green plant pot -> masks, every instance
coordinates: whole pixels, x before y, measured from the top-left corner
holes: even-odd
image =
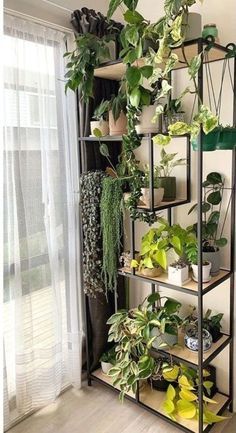
[[[220,128],[216,127],[214,130],[207,134],[203,133],[203,137],[202,148],[203,151],[212,151],[216,150],[217,147],[220,139]],[[190,142],[192,143],[192,147],[194,151],[197,151],[199,147],[198,144],[198,140],[196,139],[194,139]]]
[[[217,149],[227,150],[231,150],[235,147],[236,143],[236,128],[226,128],[228,127],[221,129],[220,135],[217,146]]]
[[[158,186],[164,188],[164,192],[163,201],[174,201],[176,198],[176,177],[159,177],[158,180]]]

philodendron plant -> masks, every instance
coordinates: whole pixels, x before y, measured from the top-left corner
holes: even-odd
[[[121,390],[120,397],[122,400],[125,394],[131,390],[135,393],[137,389],[137,381],[149,378],[156,371],[155,362],[150,353],[151,348],[158,335],[162,336],[165,332],[170,333],[176,333],[176,328],[182,324],[181,320],[177,314],[181,304],[177,301],[171,298],[166,298],[162,307],[161,302],[162,299],[158,293],[154,293],[145,299],[141,305],[137,308],[129,310],[121,310],[111,316],[107,323],[110,325],[108,341],[116,343],[116,362],[114,367],[110,369],[108,375],[112,378],[113,386],[119,386]],[[153,329],[158,329],[156,335],[152,336]]]
[[[219,229],[221,206],[223,196],[224,188],[224,180],[221,174],[216,172],[212,172],[207,175],[206,179],[203,183],[204,190],[204,194],[202,206],[202,225],[203,251],[209,252],[213,252],[219,249],[219,247],[224,247],[227,243],[227,239],[223,235],[226,219],[225,218],[219,234]],[[189,214],[197,209],[198,204],[196,202],[191,208],[188,213]],[[194,224],[193,227],[194,231],[197,232],[197,224]]]
[[[163,405],[163,408],[167,416],[169,416],[172,420],[176,421],[178,417],[185,419],[198,419],[199,405],[199,398],[198,394],[199,382],[197,370],[191,368],[181,363],[178,369],[178,374],[175,380],[172,381],[174,385],[170,384],[166,393],[166,399]],[[203,386],[204,390],[203,395],[203,420],[205,424],[211,424],[225,420],[227,418],[225,417],[217,415],[209,409],[208,404],[212,405],[217,404],[217,401],[209,397],[213,382],[209,381],[208,378],[210,374],[205,368],[203,371]]]

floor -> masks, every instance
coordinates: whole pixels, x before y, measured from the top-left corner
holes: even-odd
[[[99,384],[95,384],[91,387],[85,387],[78,391],[71,389],[66,392],[54,403],[37,412],[7,432],[9,433],[182,433],[179,429],[173,427],[141,408],[126,400],[123,405],[118,401],[117,394]],[[232,418],[214,427],[210,433],[232,433],[236,432],[236,413]]]

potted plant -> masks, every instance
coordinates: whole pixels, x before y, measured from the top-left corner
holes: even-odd
[[[192,351],[198,351],[198,341],[199,343],[198,336],[198,327],[196,323],[193,323],[186,327],[185,335],[184,338],[185,346]],[[212,337],[209,331],[203,328],[202,333],[202,337],[203,351],[206,351],[210,349],[212,345]]]
[[[175,167],[185,165],[186,163],[186,158],[175,159],[178,153],[174,153],[170,154],[165,151],[164,147],[162,147],[161,152],[161,158],[158,165],[155,168],[155,177],[158,178],[158,183],[159,187],[164,187],[164,194],[163,201],[174,201],[176,198],[176,177],[171,176],[172,172]],[[158,142],[154,138],[153,139],[154,143]]]
[[[116,97],[114,94],[109,102],[109,125],[110,135],[113,136],[117,136],[125,134],[127,131],[127,120],[126,113],[127,99],[126,95],[119,91],[118,95]]]
[[[91,135],[92,135],[96,136],[93,131],[97,129],[101,130],[101,136],[107,136],[109,133],[108,114],[109,102],[107,101],[102,100],[98,107],[97,106],[94,112],[93,117],[94,120],[90,122]]]
[[[199,386],[198,370],[193,369],[181,363],[179,367],[177,378],[169,385],[166,394],[166,399],[163,404],[164,413],[175,421],[177,417],[185,419],[195,419],[198,417],[199,403],[199,396],[198,392]],[[203,404],[204,420],[205,425],[223,421],[227,418],[215,414],[209,409],[208,404],[217,404],[217,401],[211,399],[211,391],[214,387],[214,383],[210,380],[210,374],[209,369],[203,369],[203,385],[204,391],[203,396],[204,406]]]
[[[150,193],[151,193],[150,188],[150,176],[149,169],[148,165],[146,165],[144,171],[143,183],[143,187],[141,188],[141,192],[142,194],[140,198],[141,204],[143,204],[148,207],[150,207],[151,200]],[[164,194],[164,188],[158,186],[159,182],[158,178],[156,174],[156,170],[154,169],[154,177],[153,181],[154,181],[153,187],[154,193],[154,201],[153,206],[157,206],[162,202]]]
[[[116,363],[116,358],[115,347],[112,348],[106,352],[104,352],[100,358],[101,365],[102,371],[104,374],[108,374],[108,372]]]
[[[211,275],[218,275],[220,270],[220,248],[225,246],[227,243],[227,239],[221,235],[223,235],[224,228],[226,219],[225,219],[219,234],[219,229],[221,206],[224,189],[224,180],[221,174],[216,172],[212,172],[207,175],[206,179],[203,183],[204,191],[204,196],[202,206],[202,211],[203,219],[202,223],[203,227],[203,241],[202,243],[203,259],[205,261],[211,262]],[[189,210],[188,214],[197,209],[197,203]],[[193,224],[193,229],[196,234],[197,231],[197,224]]]
[[[193,273],[192,277],[194,281],[198,282],[198,252],[197,239],[196,241],[190,242],[186,247],[186,254],[188,261],[191,265]],[[211,269],[211,264],[208,260],[203,260],[202,267],[202,282],[205,283],[209,281],[210,281],[211,277],[210,273]]]
[[[65,75],[66,80],[65,91],[69,88],[74,91],[79,90],[81,98],[86,102],[88,102],[90,97],[94,97],[93,96],[94,69],[100,65],[105,60],[110,58],[110,53],[107,44],[108,41],[112,39],[112,35],[107,35],[101,38],[98,37],[90,33],[87,33],[82,35],[78,35],[75,40],[76,48],[72,51],[64,54],[68,61],[67,66],[66,64],[67,71]]]
[[[190,279],[189,278],[189,266],[183,258],[181,258],[176,261],[170,265],[168,267],[168,278],[169,282],[177,284],[180,286],[182,286],[187,283]]]
[[[221,127],[218,126],[208,133],[207,134],[203,132],[202,137],[202,150],[205,151],[213,151],[217,149],[219,144],[221,131]],[[199,149],[199,146],[197,137],[191,140],[192,147],[195,151]]]
[[[158,357],[160,358],[155,358],[155,366],[152,374],[148,380],[149,385],[150,384],[151,388],[153,388],[159,391],[166,391],[170,383],[171,382],[175,381],[177,378],[179,373],[179,369],[178,365],[173,364],[173,363],[172,359],[168,359],[164,357]]]
[[[236,127],[232,127],[228,125],[225,127],[221,127],[219,139],[217,145],[217,149],[230,150],[231,150],[235,147],[236,143]]]
[[[181,100],[175,99],[170,99],[169,103],[164,106],[164,132],[167,132],[168,130],[169,125],[176,122],[183,122],[184,120],[184,112],[182,109],[181,104]]]
[[[212,339],[213,343],[217,342],[221,337],[222,336],[221,329],[221,322],[223,317],[223,313],[218,313],[214,315],[212,315],[212,310],[210,309],[208,309],[205,314],[203,318],[203,327],[207,330],[209,331],[212,336]]]

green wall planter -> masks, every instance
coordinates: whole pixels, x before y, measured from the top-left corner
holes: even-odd
[[[176,198],[176,177],[159,177],[158,180],[158,186],[164,188],[164,192],[163,201],[174,201]]]
[[[217,145],[217,149],[227,150],[231,150],[235,147],[236,143],[236,128],[228,128],[226,127],[221,129],[219,140]]]
[[[216,150],[220,137],[220,133],[221,129],[218,127],[214,129],[214,130],[207,134],[203,134],[202,150],[205,151],[212,151]],[[198,141],[197,139],[193,139],[192,142],[192,147],[194,151],[198,150]]]

